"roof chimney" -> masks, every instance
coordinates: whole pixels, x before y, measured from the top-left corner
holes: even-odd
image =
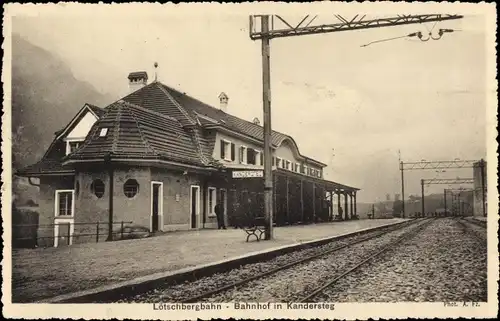
[[[148,76],[146,72],[144,71],[140,71],[136,72],[133,72],[128,75],[130,92],[134,92],[143,87],[147,85]]]
[[[228,100],[229,99],[227,95],[223,92],[222,91],[218,97],[220,101],[220,110],[226,113],[227,112]]]
[[[256,116],[253,120],[253,123],[257,125],[260,125],[260,121]]]

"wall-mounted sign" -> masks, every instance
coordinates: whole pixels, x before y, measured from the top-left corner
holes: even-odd
[[[245,171],[233,171],[232,174],[232,178],[259,178],[263,177],[263,171],[261,170],[249,170]]]

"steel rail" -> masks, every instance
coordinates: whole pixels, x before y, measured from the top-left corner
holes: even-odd
[[[468,223],[478,226],[485,228],[487,227],[487,223],[485,221],[481,221],[473,219],[471,220],[466,220]]]
[[[455,220],[462,228],[465,233],[468,233],[472,235],[481,243],[487,244],[487,240],[488,239],[481,235],[470,227],[470,225],[475,225],[479,226],[483,228],[486,228],[486,226],[483,226],[477,223],[473,223],[469,221],[467,221],[469,223],[464,223],[467,222],[462,218],[460,219],[455,219]]]
[[[394,227],[389,226],[388,228],[374,235],[363,238],[346,244],[340,245],[328,250],[294,261],[262,273],[247,278],[209,291],[177,301],[180,303],[191,303],[200,302],[200,300],[207,298],[243,285],[255,280],[271,275],[283,270],[293,267],[302,263],[305,263],[340,250],[384,235],[409,226],[416,224],[417,220],[414,219],[406,223],[401,224]],[[335,243],[335,240],[331,241]]]
[[[415,229],[405,234],[375,253],[369,256],[357,264],[355,266],[339,275],[332,280],[321,286],[312,292],[305,296],[301,298],[301,300],[296,302],[309,302],[315,297],[322,293],[325,289],[330,287],[349,274],[355,271],[368,262],[379,256],[390,249],[398,245],[403,241],[407,240],[415,236],[419,232],[436,220],[433,218],[422,224]]]

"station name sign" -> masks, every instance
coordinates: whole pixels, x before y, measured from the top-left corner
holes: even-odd
[[[261,170],[249,170],[245,171],[233,171],[232,174],[232,178],[259,178],[263,177],[263,171]]]

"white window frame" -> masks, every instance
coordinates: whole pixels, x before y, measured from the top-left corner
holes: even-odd
[[[207,201],[206,205],[207,207],[207,217],[216,217],[215,209],[215,205],[217,205],[217,188],[215,187],[208,187],[207,189],[207,193],[206,197]],[[209,202],[210,197],[209,197],[211,192],[215,193],[214,194],[213,196],[214,196],[212,203],[212,208],[210,208],[210,200]]]
[[[282,166],[283,162],[283,159],[279,158],[281,157],[276,157],[276,168],[282,168],[283,164]]]
[[[260,160],[260,156],[262,153],[262,151],[254,149],[255,153],[255,165],[257,166],[261,166],[264,164],[261,164]]]
[[[80,143],[80,147],[82,145],[85,139],[84,137],[82,138],[67,138],[65,139],[66,147],[66,155],[69,155],[70,153],[70,143]]]
[[[248,165],[253,165],[257,166],[259,164],[260,160],[260,154],[259,150],[258,150],[254,148],[247,148],[247,153],[246,151],[247,158],[246,160]],[[248,152],[249,150],[253,150],[254,158],[254,163],[252,164],[248,162]]]
[[[103,138],[106,137],[109,132],[109,127],[102,127],[101,129],[100,127],[99,133],[99,137]]]
[[[55,199],[54,204],[55,202],[54,210],[55,218],[74,218],[75,202],[75,190],[73,189],[66,189],[62,190],[56,190],[55,193]],[[59,194],[64,193],[66,193],[71,191],[72,197],[71,215],[59,215]]]
[[[247,164],[247,151],[248,147],[244,145],[241,145],[239,150],[240,162],[242,164]]]
[[[279,166],[283,169],[286,169],[286,160],[285,159],[281,159],[281,166]]]
[[[231,156],[231,146],[232,142],[228,140],[224,139],[222,139],[222,140],[224,144],[224,160],[227,161],[232,161]]]
[[[295,163],[296,168],[295,172],[300,173],[300,163]]]
[[[72,241],[74,233],[74,219],[70,218],[56,218],[54,221],[54,247],[58,247],[59,235],[59,226],[62,224],[69,224],[70,226],[69,245],[72,245]]]
[[[54,211],[54,247],[58,247],[59,235],[59,224],[69,224],[70,226],[69,245],[72,245],[72,240],[74,232],[74,226],[75,204],[75,193],[74,189],[67,189],[63,190],[55,190]],[[72,195],[72,202],[71,211],[72,215],[62,216],[59,215],[59,193],[65,193],[70,191]]]
[[[308,173],[308,166],[304,165],[304,175],[306,175],[307,177]]]

